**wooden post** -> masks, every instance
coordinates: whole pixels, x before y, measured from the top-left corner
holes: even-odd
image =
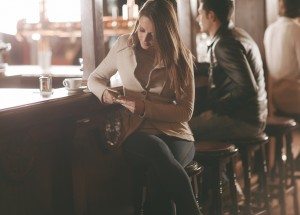
[[[84,70],[83,75],[83,79],[87,79],[89,75],[99,64],[103,60],[105,53],[104,43],[103,16],[103,0],[81,0],[81,31],[82,45],[83,67]]]
[[[196,43],[195,20],[197,13],[197,4],[197,0],[178,0],[177,3],[177,9],[179,28],[180,34],[182,38],[184,43],[191,51],[195,56],[196,54]]]

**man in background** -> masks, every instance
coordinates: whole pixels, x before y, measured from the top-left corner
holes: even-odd
[[[196,139],[197,140],[210,140],[214,141],[245,139],[257,138],[263,134],[266,122],[267,114],[267,98],[265,88],[264,73],[262,59],[257,45],[249,35],[248,33],[241,29],[233,26],[230,21],[234,6],[234,0],[201,0],[200,6],[198,10],[198,19],[202,32],[207,33],[210,39],[210,43],[208,47],[209,65],[201,63],[196,66],[195,77],[196,81],[201,76],[206,76],[208,80],[207,99],[204,101],[200,98],[196,100],[195,107],[195,111],[200,103],[206,102],[204,111],[198,115],[194,116],[189,123]],[[228,179],[223,173],[223,187],[225,196],[230,193],[225,191],[228,186],[225,186]],[[239,199],[243,199],[243,194],[239,185],[236,183]],[[209,173],[207,170],[203,177],[209,177]],[[203,193],[207,192],[206,189]]]
[[[230,20],[233,10],[234,5],[233,0],[201,0],[198,19],[202,31],[208,34],[211,41],[208,47],[210,62],[207,71],[200,71],[201,74],[206,73],[208,77],[208,93],[207,110],[201,114],[192,118],[190,125],[194,133],[196,139],[213,140],[227,140],[247,138],[255,138],[261,135],[264,131],[267,114],[267,101],[265,88],[263,64],[259,50],[256,44],[246,31],[230,25]]]

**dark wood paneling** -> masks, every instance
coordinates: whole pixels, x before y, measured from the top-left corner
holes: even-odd
[[[0,214],[21,215],[29,214],[34,215],[46,214],[45,215],[59,214],[57,215],[73,214],[74,210],[72,196],[72,179],[70,161],[71,138],[72,134],[71,129],[72,128],[70,119],[59,123],[41,121],[41,123],[23,128],[18,122],[12,120],[13,129],[4,129],[1,131],[0,150],[0,210]]]
[[[76,214],[93,215],[105,214],[114,215],[131,215],[133,210],[132,195],[132,183],[130,170],[120,151],[110,152],[105,149],[102,138],[103,130],[103,119],[109,109],[99,103],[98,99],[90,93],[86,93],[55,100],[47,101],[20,107],[14,107],[0,111],[0,214],[13,215],[72,215]]]

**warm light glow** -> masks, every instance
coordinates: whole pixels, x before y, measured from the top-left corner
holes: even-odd
[[[26,19],[27,22],[38,22],[39,20],[39,6],[38,1],[40,0],[25,0],[27,1],[21,0],[0,0],[1,9],[0,18],[0,32],[14,35],[17,31],[17,22],[22,19]]]
[[[80,0],[46,0],[47,15],[50,22],[67,22],[65,21],[72,22],[77,22],[81,20],[80,4]]]
[[[39,22],[39,4],[40,0],[0,0],[1,9],[0,18],[0,33],[12,34],[13,35],[17,33],[17,22],[22,19],[25,19],[27,23],[35,23]],[[46,6],[46,15],[49,19],[50,22],[76,22],[80,21],[80,0],[45,0]]]
[[[40,40],[41,36],[39,33],[36,33],[32,34],[31,38],[32,36],[32,40],[36,40],[36,41]]]

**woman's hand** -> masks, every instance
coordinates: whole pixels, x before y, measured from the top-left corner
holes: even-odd
[[[126,108],[132,113],[140,115],[143,115],[145,110],[145,105],[143,100],[136,99],[130,98],[123,96],[119,96],[116,100],[116,102],[120,104]]]
[[[103,100],[104,103],[108,104],[112,104],[116,103],[116,99],[117,99],[116,95],[112,92],[106,89],[103,94],[102,96]]]

